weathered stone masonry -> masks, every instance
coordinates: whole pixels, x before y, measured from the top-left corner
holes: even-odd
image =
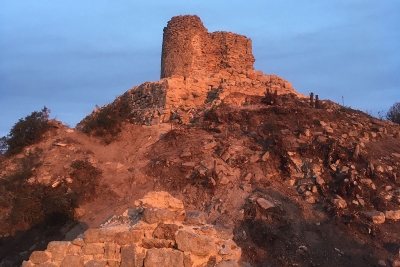
[[[250,39],[244,36],[229,32],[221,32],[221,31],[210,33],[206,29],[198,16],[177,16],[172,18],[164,29],[162,50],[161,69],[161,78],[171,77],[173,75],[178,75],[186,77],[204,77],[228,68],[233,68],[239,70],[253,70],[254,57],[252,53],[252,43]]]
[[[167,78],[162,79],[157,82],[147,82],[129,90],[115,100],[118,101],[125,99],[129,101],[132,108],[132,113],[135,123],[147,125],[152,125],[171,121],[170,120],[172,113],[178,113],[183,115],[192,108],[195,108],[203,105],[207,99],[207,94],[213,89],[219,89],[218,98],[222,100],[231,93],[240,93],[252,96],[263,96],[267,87],[272,91],[277,90],[278,94],[293,93],[294,91],[290,83],[275,75],[266,75],[259,71],[250,70],[239,72],[232,68],[229,68],[201,79],[195,78],[187,78],[177,75]],[[96,110],[90,116],[94,116],[101,110]]]
[[[206,266],[210,261],[218,267],[229,266],[235,267],[241,256],[241,250],[232,239],[233,237],[232,230],[206,224],[206,214],[201,212],[186,212],[182,202],[166,192],[150,192],[143,199],[136,201],[135,207],[118,216],[113,216],[100,228],[89,229],[83,235],[71,241],[60,241],[50,242],[45,251],[36,251],[31,254],[29,261],[24,261],[22,267],[137,267],[187,267]]]

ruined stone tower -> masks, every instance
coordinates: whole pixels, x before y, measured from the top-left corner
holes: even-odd
[[[161,68],[161,78],[171,77],[173,75],[178,75],[186,77],[203,77],[227,68],[232,68],[240,70],[253,70],[254,57],[252,53],[252,44],[251,40],[245,36],[232,33],[219,31],[210,33],[206,29],[198,16],[184,15],[186,16],[176,16],[172,18],[164,29],[162,49]]]
[[[209,34],[198,16],[174,16],[164,29],[162,49],[161,68],[161,79],[156,82],[148,82],[132,88],[116,99],[115,103],[109,105],[115,105],[122,100],[129,103],[132,109],[130,116],[132,122],[149,125],[172,121],[177,113],[184,123],[190,122],[189,110],[200,109],[206,104],[216,105],[222,101],[227,104],[238,105],[245,103],[248,96],[265,96],[266,89],[279,95],[284,94],[292,94],[299,95],[293,88],[291,84],[278,76],[265,74],[261,71],[255,71],[253,65],[255,60],[252,53],[252,43],[250,39],[244,36],[229,32],[217,31]],[[77,126],[78,129],[82,127],[102,110],[95,110],[92,114],[83,119]],[[228,98],[233,93],[234,97]]]

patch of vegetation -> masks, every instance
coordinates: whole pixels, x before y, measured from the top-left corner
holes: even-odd
[[[274,134],[278,132],[279,128],[278,124],[274,121],[267,121],[263,124],[262,129],[262,131],[265,133]]]
[[[129,96],[128,97],[127,93],[120,98],[98,110],[94,113],[88,116],[80,122],[77,126],[78,128],[87,134],[96,136],[103,137],[109,136],[114,137],[121,131],[121,126],[122,122],[129,120],[132,116],[132,109]]]
[[[0,205],[7,207],[12,207],[9,217],[10,225],[21,224],[32,224],[37,223],[38,217],[42,216],[42,212],[37,210],[37,199],[42,193],[42,188],[34,185],[27,187],[27,181],[33,174],[33,169],[40,165],[40,156],[42,152],[39,148],[24,155],[18,162],[18,169],[12,173],[0,179]]]
[[[206,98],[205,103],[210,103],[215,100],[219,100],[220,98],[219,99],[219,94],[220,94],[222,90],[217,88],[212,88],[209,92],[208,90],[207,96],[207,100]]]
[[[349,112],[351,109],[351,107],[349,106],[340,106],[339,111],[344,112]]]
[[[92,200],[97,194],[98,189],[99,185],[99,178],[101,174],[101,171],[92,165],[90,162],[86,161],[76,160],[70,165],[75,170],[70,174],[74,181],[71,187],[73,194],[76,195],[76,200],[81,203]]]
[[[358,114],[362,111],[356,110],[351,108],[351,106],[340,106],[339,111],[344,113],[353,114]]]
[[[13,190],[12,186],[16,183],[25,182],[33,175],[33,169],[39,167],[41,163],[40,162],[40,158],[42,150],[37,148],[36,149],[25,154],[18,162],[18,169],[14,172],[7,176],[0,179],[0,187],[4,186],[9,190]]]
[[[395,123],[396,123],[400,124],[400,102],[395,102],[390,108],[386,115],[386,118],[391,121]]]
[[[11,128],[10,132],[6,137],[2,137],[0,141],[0,153],[4,153],[7,155],[13,155],[22,152],[23,148],[36,143],[40,141],[44,133],[48,130],[50,126],[48,121],[50,110],[45,107],[40,111],[35,111],[30,114],[32,115],[26,116],[23,120],[22,118]]]
[[[15,230],[15,226],[19,229],[26,229],[43,222],[47,225],[61,225],[74,218],[74,209],[84,202],[91,200],[97,195],[99,183],[99,179],[101,172],[87,161],[75,161],[71,165],[74,169],[70,175],[74,182],[70,184],[62,182],[56,187],[36,182],[27,182],[33,175],[33,170],[40,166],[41,150],[36,150],[22,157],[18,163],[19,168],[14,172],[0,179],[0,206],[11,207],[8,215],[7,222],[1,230],[8,232]]]
[[[212,123],[221,123],[219,116],[219,115],[216,110],[212,109],[208,110],[208,111],[204,113],[204,121]]]
[[[261,99],[261,103],[268,105],[275,105],[277,102],[278,94],[277,96],[277,92],[275,89],[274,93],[271,92],[269,88],[267,88],[265,93],[265,97]]]

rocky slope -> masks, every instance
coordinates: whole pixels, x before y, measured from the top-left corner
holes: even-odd
[[[232,104],[245,97],[238,93],[226,97],[219,105],[207,104],[197,115],[200,119],[190,124],[169,123],[151,126],[123,124],[121,132],[107,145],[99,138],[89,136],[56,123],[43,142],[27,149],[24,155],[2,160],[3,180],[20,167],[20,160],[36,148],[40,150],[32,177],[26,179],[25,184],[46,184],[49,190],[59,190],[67,197],[87,185],[75,173],[74,162],[86,162],[101,172],[95,185],[86,189],[94,191],[91,197],[77,203],[74,210],[75,222],[64,222],[61,228],[36,230],[34,238],[28,224],[9,225],[9,216],[13,210],[12,206],[2,207],[3,224],[2,255],[3,262],[27,259],[33,250],[45,249],[50,237],[57,240],[72,239],[89,227],[99,227],[110,214],[121,215],[127,209],[135,207],[135,201],[151,190],[165,191],[182,200],[187,210],[205,212],[207,223],[232,229],[233,239],[242,250],[241,264],[256,266],[351,266],[398,265],[399,233],[399,183],[400,127],[390,122],[378,120],[361,112],[341,107],[329,101],[322,101],[319,109],[310,106],[308,100],[290,95],[279,95],[275,105],[264,105],[260,96],[246,97],[249,102],[242,105]],[[39,234],[50,230],[52,235]]]

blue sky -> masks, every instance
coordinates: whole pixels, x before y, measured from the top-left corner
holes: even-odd
[[[197,13],[210,32],[218,30],[229,31],[245,35],[253,40],[253,52],[256,59],[255,68],[269,74],[276,74],[290,81],[296,90],[304,94],[315,93],[322,99],[330,99],[341,104],[343,95],[345,104],[356,109],[372,111],[376,116],[379,110],[385,112],[395,102],[400,102],[400,30],[400,1],[341,0],[307,1],[290,0],[228,1],[189,1],[185,0],[157,1],[123,0],[118,1],[92,0],[84,1],[72,0],[66,1],[44,0],[2,0],[0,4],[0,136],[6,135],[17,120],[45,106],[52,110],[51,116],[72,127],[95,108],[96,104],[101,106],[112,101],[127,90],[146,81],[159,80],[162,36],[163,29],[172,16]]]

